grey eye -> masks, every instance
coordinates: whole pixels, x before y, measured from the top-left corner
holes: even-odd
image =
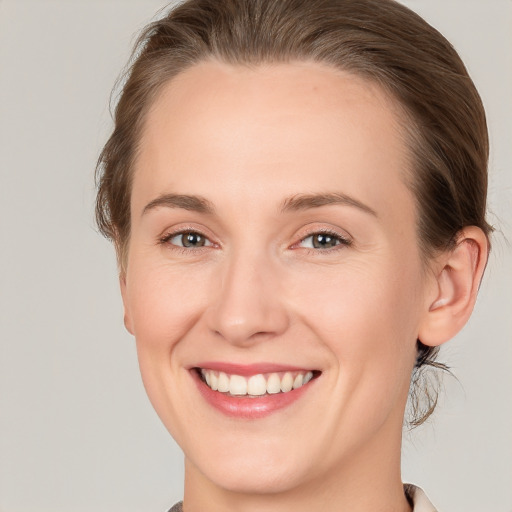
[[[169,241],[174,245],[189,248],[198,248],[211,245],[211,242],[204,236],[199,233],[195,232],[184,232],[174,235]]]
[[[335,246],[339,244],[339,239],[331,235],[327,234],[317,234],[312,236],[313,247],[318,248],[330,248]]]
[[[300,244],[302,247],[316,249],[329,249],[339,245],[346,242],[340,237],[336,235],[328,233],[315,233],[303,239]]]

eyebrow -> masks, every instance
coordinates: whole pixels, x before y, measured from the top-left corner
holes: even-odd
[[[200,213],[209,214],[214,214],[214,208],[212,203],[203,197],[194,195],[175,194],[169,193],[171,194],[164,194],[149,202],[144,208],[142,214],[143,215],[149,211],[159,207],[179,208]]]
[[[321,193],[319,194],[299,194],[285,200],[282,205],[281,210],[283,212],[291,212],[316,208],[328,205],[341,205],[354,207],[359,209],[366,213],[378,218],[378,215],[376,211],[367,205],[352,197],[343,193]]]
[[[354,198],[343,193],[319,193],[317,194],[298,194],[284,200],[281,206],[281,213],[298,211],[321,207],[328,205],[341,205],[354,207],[359,209],[366,213],[378,218],[378,214],[369,206]],[[149,211],[159,207],[178,208],[205,214],[214,214],[215,209],[212,203],[204,197],[194,195],[178,194],[168,193],[170,194],[164,194],[149,202],[143,209],[142,216]]]

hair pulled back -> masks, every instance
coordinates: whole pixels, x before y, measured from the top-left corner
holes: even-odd
[[[115,111],[113,132],[104,147],[98,160],[96,217],[99,228],[104,235],[114,241],[122,271],[130,235],[130,200],[133,169],[146,113],[165,84],[179,73],[204,60],[215,59],[234,65],[253,65],[304,60],[319,62],[357,75],[377,83],[386,90],[404,112],[406,137],[410,146],[412,169],[404,179],[416,198],[418,241],[426,261],[437,252],[451,247],[463,226],[476,225],[488,235],[492,229],[485,220],[487,184],[488,138],[484,109],[479,95],[460,58],[450,43],[437,31],[411,10],[393,0],[187,0],[169,11],[164,17],[147,26],[137,41]],[[413,418],[410,422],[413,426],[421,423],[432,413],[437,401],[437,391],[419,384],[423,369],[430,367],[447,368],[436,361],[437,349],[425,346],[418,339],[418,357],[411,388]]]

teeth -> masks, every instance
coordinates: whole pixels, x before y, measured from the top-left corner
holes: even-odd
[[[287,372],[283,377],[280,384],[280,388],[282,392],[286,392],[290,391],[293,387],[293,383],[294,381],[292,376],[290,372]]]
[[[302,374],[298,374],[295,378],[293,384],[293,389],[296,389],[302,386],[303,384],[304,377]]]
[[[236,375],[231,375],[229,383],[229,390],[231,394],[236,395],[246,395],[247,393],[248,384],[246,379],[244,377]]]
[[[281,391],[280,387],[281,385],[279,377],[277,374],[273,373],[269,377],[267,381],[267,393],[272,394],[276,394],[280,392]]]
[[[261,396],[265,394],[270,394],[285,393],[298,388],[308,383],[313,377],[313,371],[301,372],[288,372],[282,373],[260,374],[254,375],[248,378],[237,375],[229,375],[223,372],[218,372],[206,369],[201,369],[201,375],[208,386],[213,390],[237,396]]]
[[[229,392],[230,390],[230,380],[228,376],[224,373],[220,371],[218,378],[218,391],[223,392]]]
[[[211,385],[212,390],[218,390],[218,376],[216,375],[212,372],[207,372],[210,373]]]
[[[254,396],[260,396],[265,394],[267,390],[267,386],[265,378],[262,374],[258,374],[250,377],[248,381],[247,389],[247,393]]]
[[[307,372],[304,378],[303,385],[307,384],[312,378],[313,377],[313,373],[310,371],[308,372]]]

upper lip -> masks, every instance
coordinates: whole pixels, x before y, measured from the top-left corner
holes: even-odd
[[[233,375],[248,376],[260,374],[271,373],[301,371],[313,371],[313,368],[295,366],[264,362],[249,364],[241,364],[213,361],[206,361],[197,364],[192,368],[208,369]]]

